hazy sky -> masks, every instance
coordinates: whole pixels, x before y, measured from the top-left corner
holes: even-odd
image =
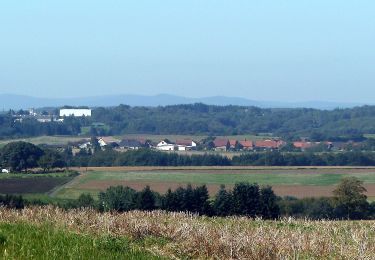
[[[238,0],[234,1],[222,0],[149,0],[123,1],[69,0],[1,0],[0,5],[0,93],[11,93],[47,97],[63,97],[122,94],[142,94],[151,95],[164,93],[195,97],[218,95],[236,96],[259,100],[302,101],[312,100],[366,102],[375,102],[375,1],[309,0]]]

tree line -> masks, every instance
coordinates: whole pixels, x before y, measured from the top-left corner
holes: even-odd
[[[217,154],[182,155],[175,153],[169,153],[145,149],[133,150],[135,151],[119,152],[111,150],[94,152],[94,153],[84,150],[68,159],[72,166],[79,166],[83,167],[92,166],[182,166],[375,166],[375,153],[358,151],[348,152],[332,153],[328,152],[324,153],[317,153],[303,152],[299,153],[274,151],[264,152],[252,152],[234,156],[231,158]]]
[[[103,151],[99,149],[95,151],[82,149],[73,156],[72,149],[68,147],[62,151],[47,148],[20,141],[9,143],[0,149],[0,167],[9,169],[13,172],[19,172],[38,167],[45,172],[58,168],[71,167],[86,167],[90,166],[97,167],[103,166],[107,167],[114,166],[375,166],[375,153],[358,151],[334,153],[313,153],[307,152],[299,153],[274,151],[246,153],[230,158],[216,154],[182,155],[175,153],[168,153],[146,149],[142,149],[124,152],[120,152],[109,149]]]
[[[121,135],[133,133],[142,134],[175,134],[198,135],[232,135],[266,133],[271,133],[286,140],[297,140],[303,137],[307,137],[312,141],[346,141],[350,140],[359,141],[364,140],[363,134],[375,134],[375,128],[374,120],[375,114],[375,106],[365,106],[345,109],[323,110],[302,108],[282,109],[268,109],[244,106],[217,106],[198,103],[196,104],[150,107],[132,107],[125,105],[103,108],[105,107],[94,108],[91,117],[78,118],[70,117],[65,117],[63,122],[48,122],[42,123],[31,117],[25,119],[20,122],[15,120],[12,113],[0,115],[0,137],[4,138],[15,137],[49,135],[79,135],[83,127],[89,128],[89,135]]]

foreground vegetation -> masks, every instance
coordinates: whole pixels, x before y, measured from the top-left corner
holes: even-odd
[[[6,222],[0,223],[0,257],[3,259],[92,259],[93,255],[97,259],[161,259],[148,252],[140,249],[136,242],[132,242],[125,236],[118,237],[106,234],[87,234],[78,232],[78,230],[70,230],[52,225],[46,221],[37,225],[28,223],[23,221],[21,222],[16,221],[12,222]]]
[[[201,217],[185,213],[168,213],[161,211],[133,211],[122,213],[101,213],[88,209],[71,210],[67,211],[58,208],[48,207],[31,207],[19,211],[2,208],[0,214],[1,254],[13,254],[7,258],[43,258],[44,256],[60,258],[64,255],[68,256],[74,253],[74,257],[89,258],[93,256],[124,257],[128,253],[131,258],[137,254],[149,257],[151,253],[155,255],[161,255],[167,258],[203,258],[226,259],[298,259],[305,258],[326,259],[330,258],[339,259],[371,259],[375,250],[375,221],[316,221],[285,219],[274,221],[233,217],[227,218],[213,218]],[[35,243],[35,252],[26,249]],[[23,242],[24,247],[14,246],[18,242]],[[39,247],[45,242],[44,253]],[[82,251],[77,249],[79,244],[83,246]],[[21,236],[20,232],[26,233]]]

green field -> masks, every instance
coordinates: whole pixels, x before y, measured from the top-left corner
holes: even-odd
[[[375,172],[362,173],[344,174],[316,173],[318,174],[292,173],[285,172],[271,173],[220,173],[178,172],[156,172],[152,171],[148,172],[97,172],[89,172],[84,177],[80,179],[80,184],[95,180],[105,181],[109,180],[128,181],[173,182],[199,184],[234,184],[240,182],[244,182],[257,183],[263,185],[332,185],[337,184],[342,177],[347,176],[355,176],[367,183],[375,183]]]
[[[214,170],[181,170],[131,171],[88,171],[76,178],[75,182],[63,188],[55,194],[57,197],[66,198],[76,198],[83,192],[87,192],[96,196],[100,190],[104,190],[109,185],[126,185],[128,183],[134,185],[151,185],[156,184],[168,188],[169,185],[201,184],[205,184],[213,186],[218,186],[222,184],[231,186],[239,182],[244,182],[257,183],[261,185],[280,186],[284,185],[299,186],[317,186],[322,187],[327,186],[331,187],[335,185],[345,176],[354,176],[360,179],[366,184],[375,184],[375,169],[352,169],[348,170],[328,169],[285,169],[263,170],[232,170]]]
[[[36,145],[42,144],[57,145],[61,145],[80,140],[85,137],[69,136],[41,136],[39,137],[22,138],[16,139],[10,139],[0,140],[0,147],[5,145],[10,142],[21,141],[32,143]]]

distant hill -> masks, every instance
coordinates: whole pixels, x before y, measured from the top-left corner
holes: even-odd
[[[15,109],[22,109],[46,107],[57,107],[66,105],[73,106],[84,106],[95,107],[104,106],[102,107],[116,106],[120,104],[124,104],[132,106],[147,106],[152,107],[159,106],[183,104],[203,103],[210,105],[230,105],[251,106],[255,106],[263,108],[299,108],[303,107],[321,109],[348,108],[363,105],[363,103],[344,103],[317,101],[288,103],[289,102],[265,101],[257,101],[239,97],[235,97],[215,96],[199,98],[192,98],[165,94],[161,94],[153,96],[135,95],[116,95],[100,96],[73,98],[42,98],[23,95],[5,94],[0,94],[0,109],[4,110]]]

